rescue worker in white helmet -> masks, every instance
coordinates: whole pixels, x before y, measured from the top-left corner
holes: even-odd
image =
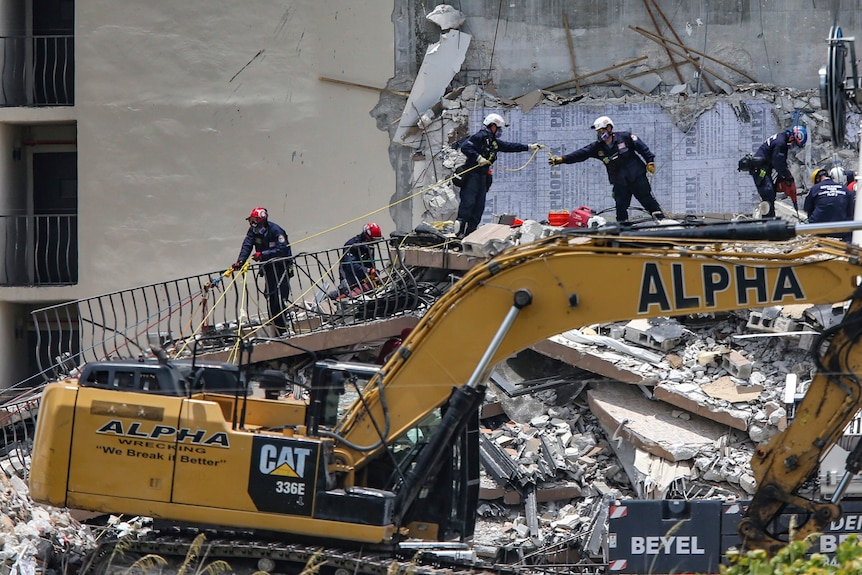
[[[646,144],[637,136],[629,132],[615,132],[612,120],[606,116],[596,118],[591,127],[597,133],[596,141],[562,156],[554,156],[549,159],[549,165],[580,163],[590,158],[600,159],[605,165],[609,182],[612,186],[612,196],[615,202],[617,222],[628,222],[628,210],[633,196],[656,220],[666,217],[653,193],[646,172],[655,173],[654,155]]]
[[[462,181],[460,195],[460,202],[457,217],[456,236],[462,237],[476,230],[482,218],[485,206],[486,196],[492,183],[492,173],[489,167],[496,161],[498,152],[514,152],[535,151],[541,148],[540,144],[511,143],[499,139],[506,124],[502,116],[496,113],[490,113],[484,119],[483,128],[468,138],[461,146],[461,152],[468,158],[462,168]]]

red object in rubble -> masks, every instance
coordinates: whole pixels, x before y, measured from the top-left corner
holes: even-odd
[[[582,206],[571,212],[565,227],[588,227],[589,223],[589,219],[595,214],[590,207]]]

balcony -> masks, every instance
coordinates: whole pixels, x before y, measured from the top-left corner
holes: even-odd
[[[349,331],[356,341],[350,341],[348,347],[374,338],[370,334],[371,325],[409,316],[419,317],[441,294],[439,282],[423,280],[422,272],[406,266],[396,247],[382,239],[372,245],[373,259],[370,263],[378,273],[377,280],[368,290],[339,296],[339,268],[344,248],[298,254],[292,258],[295,272],[289,279],[291,297],[283,312],[287,330],[280,335],[275,331],[264,293],[266,289],[265,280],[259,273],[260,264],[255,264],[247,271],[224,275],[219,271],[162,282],[35,310],[31,314],[37,338],[35,348],[38,373],[20,385],[29,385],[63,376],[88,361],[119,357],[133,358],[146,353],[155,341],[173,357],[182,357],[194,351],[215,354],[232,350],[238,337],[281,337],[299,345],[298,350],[345,346],[347,341],[336,336]],[[291,348],[278,346],[288,356]],[[327,336],[313,340],[318,333]]]
[[[17,216],[0,216],[0,247],[4,256],[3,266],[0,270],[0,286],[52,286],[77,284],[78,277],[77,215],[61,214]]]
[[[2,83],[0,87],[0,107],[27,107],[70,106],[74,105],[74,80],[75,76],[74,55],[74,35],[39,35],[37,36],[0,36],[0,62],[2,62]]]

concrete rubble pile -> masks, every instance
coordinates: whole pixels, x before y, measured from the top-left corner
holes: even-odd
[[[755,445],[784,429],[794,401],[800,397],[815,373],[811,352],[819,332],[841,320],[845,308],[838,306],[789,306],[674,319],[639,320],[599,325],[554,336],[495,369],[483,415],[482,459],[484,471],[477,543],[527,550],[567,545],[589,555],[600,551],[608,504],[624,498],[653,499],[669,498],[738,500],[749,498],[757,487],[749,464]]]
[[[31,575],[42,573],[64,572],[83,560],[85,554],[97,545],[92,531],[82,526],[68,511],[35,504],[29,498],[29,490],[26,483],[14,474],[10,479],[4,474],[0,474],[0,559],[0,574],[17,573],[21,575]]]

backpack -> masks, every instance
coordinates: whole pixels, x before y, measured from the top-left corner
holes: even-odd
[[[759,158],[750,153],[739,159],[738,164],[738,171],[752,174],[764,164],[764,158]]]

